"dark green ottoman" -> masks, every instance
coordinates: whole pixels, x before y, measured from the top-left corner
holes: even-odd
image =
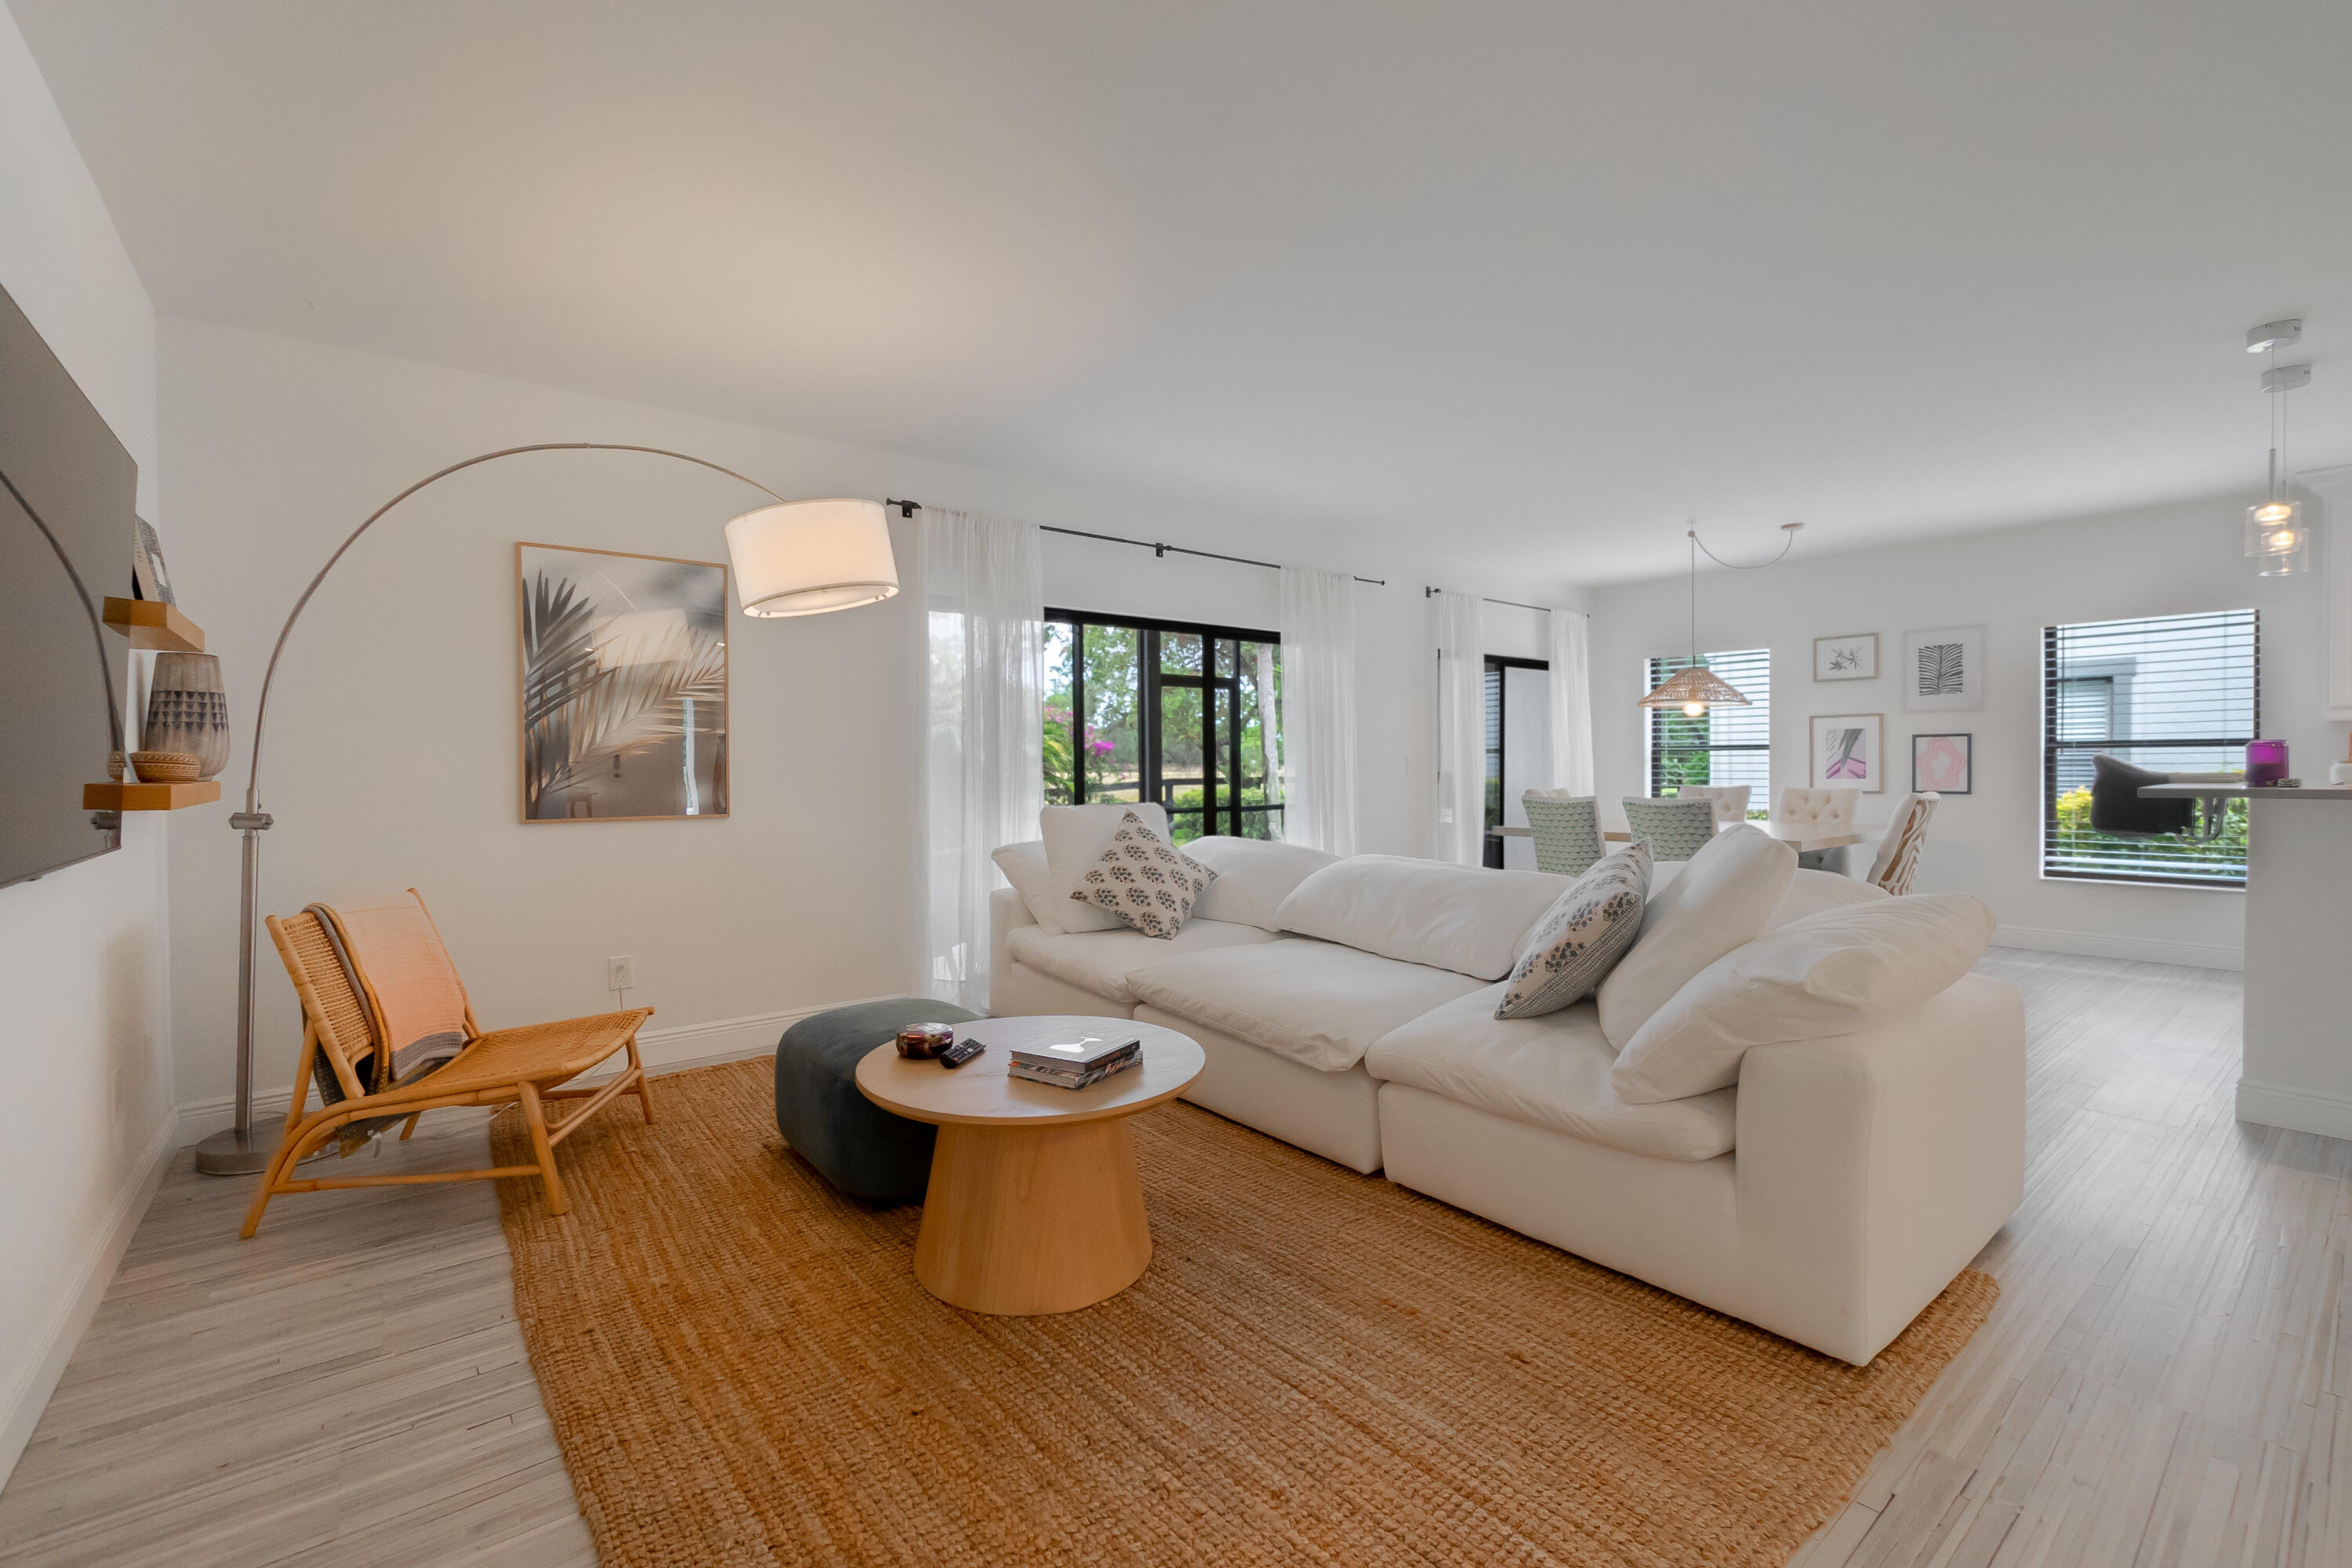
[[[893,1041],[901,1026],[931,1020],[961,1026],[980,1016],[951,1004],[919,997],[901,997],[848,1006],[812,1016],[789,1027],[781,1037],[775,1058],[775,1105],[778,1128],[786,1142],[838,1189],[877,1204],[919,1199],[925,1193],[936,1134],[935,1127],[885,1112],[858,1092],[855,1080],[856,1064],[877,1045]]]

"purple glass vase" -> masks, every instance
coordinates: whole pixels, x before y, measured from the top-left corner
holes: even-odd
[[[2289,775],[2289,744],[2282,740],[2256,740],[2247,743],[2245,754],[2245,775],[2249,787],[2275,784]]]

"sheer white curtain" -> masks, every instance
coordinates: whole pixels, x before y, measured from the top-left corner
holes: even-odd
[[[1281,759],[1284,796],[1284,839],[1341,856],[1356,854],[1357,786],[1355,599],[1351,575],[1284,566],[1281,572]]]
[[[1036,837],[1042,804],[1043,585],[1039,530],[1034,525],[971,513],[924,508],[920,547],[928,613],[927,895],[925,972],[929,994],[982,1013],[989,1007],[990,893],[1003,883],[990,857],[1002,845]]]
[[[1591,716],[1589,637],[1590,616],[1582,613],[1556,607],[1549,610],[1549,708],[1553,784],[1577,795],[1592,795],[1595,777]]]
[[[1434,596],[1437,679],[1438,779],[1433,842],[1435,858],[1476,867],[1484,862],[1486,771],[1485,675],[1480,599],[1474,595],[1441,591]]]

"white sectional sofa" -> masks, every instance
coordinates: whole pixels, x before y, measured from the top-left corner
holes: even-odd
[[[1748,1051],[1735,1086],[1656,1104],[1628,1104],[1612,1087],[1612,1048],[1591,1000],[1540,1017],[1497,1020],[1493,1015],[1522,940],[1570,879],[1364,856],[1315,884],[1339,888],[1317,909],[1286,895],[1331,859],[1294,848],[1204,838],[1186,850],[1223,872],[1192,920],[1166,942],[1127,930],[1055,931],[1040,925],[1022,890],[999,889],[993,907],[992,1012],[1128,1016],[1180,1029],[1202,1044],[1208,1065],[1185,1099],[1353,1169],[1388,1178],[1848,1362],[1865,1363],[1967,1265],[2022,1198],[2024,1100],[2023,1020],[2018,994],[2000,983],[1968,974],[1895,1021],[1833,1037],[1763,1045]],[[1772,923],[1876,892],[1822,872],[1799,872]],[[1041,849],[1024,881],[1040,890]]]

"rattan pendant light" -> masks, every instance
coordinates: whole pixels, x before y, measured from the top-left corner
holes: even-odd
[[[1685,716],[1695,718],[1704,716],[1711,705],[1751,706],[1751,700],[1738,689],[1699,663],[1696,637],[1696,556],[1702,548],[1694,527],[1685,531],[1690,543],[1690,655],[1688,666],[1667,678],[1645,695],[1638,704],[1644,709],[1680,709]],[[1785,539],[1781,555],[1785,555],[1801,523],[1782,524]],[[1719,560],[1709,551],[1710,560]]]

